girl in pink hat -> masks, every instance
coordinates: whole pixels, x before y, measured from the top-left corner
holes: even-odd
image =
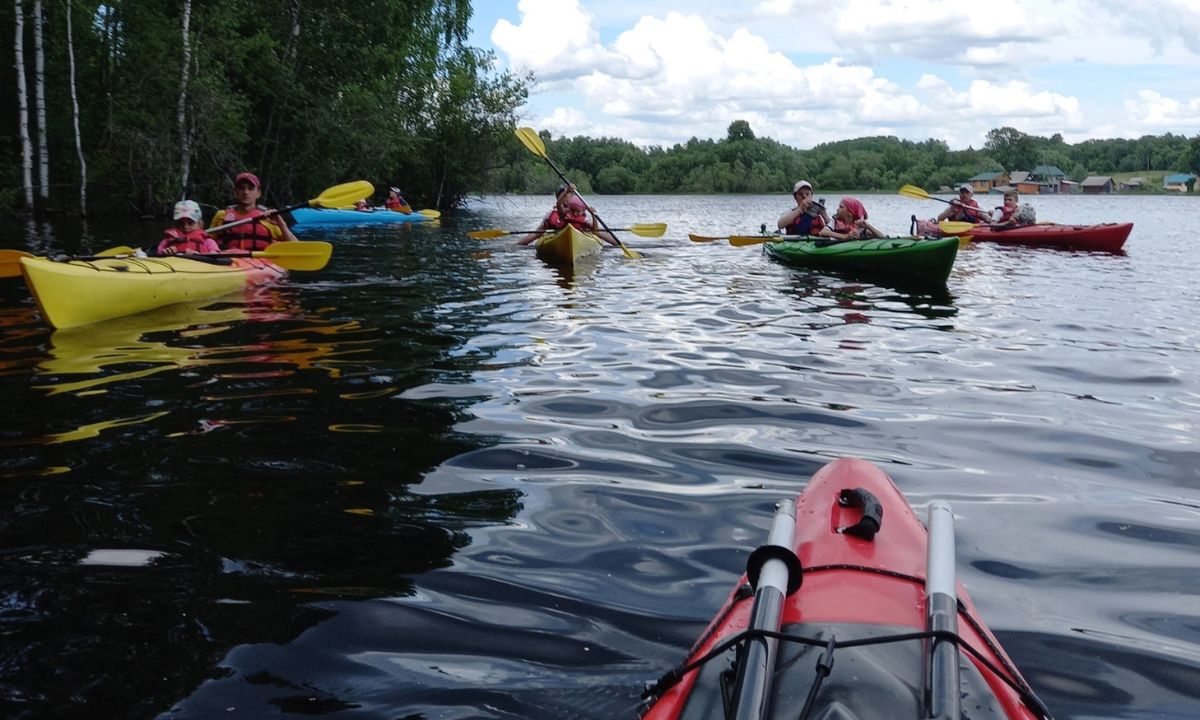
[[[838,240],[857,240],[884,237],[884,234],[868,222],[866,209],[862,202],[852,197],[846,197],[839,203],[832,226],[821,229],[820,235]]]

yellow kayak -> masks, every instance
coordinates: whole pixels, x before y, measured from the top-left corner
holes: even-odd
[[[20,259],[22,273],[44,319],[55,329],[69,328],[133,314],[182,302],[214,298],[286,276],[287,271],[268,260],[244,257],[209,257],[205,259],[190,259],[184,256],[150,258],[126,257],[62,260],[40,257],[24,257]]]
[[[593,234],[579,230],[573,226],[568,226],[554,233],[543,236],[534,241],[538,257],[552,264],[572,267],[581,259],[599,254],[603,247],[603,242]]]

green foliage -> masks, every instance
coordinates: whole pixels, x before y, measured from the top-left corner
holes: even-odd
[[[1193,139],[1175,135],[1148,136],[1135,140],[1093,140],[1068,146],[1059,133],[1047,138],[1028,135],[1009,127],[990,130],[985,148],[951,151],[945,141],[934,139],[916,142],[890,137],[869,137],[823,144],[805,152],[755,135],[746,121],[733,121],[724,140],[692,139],[668,148],[656,147],[640,148],[627,141],[613,138],[554,138],[546,131],[540,133],[550,156],[561,165],[575,168],[567,175],[574,180],[592,180],[599,193],[788,193],[797,179],[808,179],[822,192],[860,190],[893,191],[907,183],[931,189],[959,184],[971,176],[990,170],[1031,170],[1039,164],[1056,165],[1077,181],[1090,174],[1113,174],[1125,166],[1186,168],[1200,166],[1200,136]],[[491,174],[482,190],[493,192],[543,193],[547,191],[539,173],[543,162],[526,153],[513,160],[524,168],[519,173],[506,168]]]
[[[89,194],[97,211],[162,209],[183,193],[214,206],[228,203],[232,175],[249,168],[264,180],[267,202],[279,204],[311,197],[338,181],[365,178],[379,186],[400,185],[413,205],[447,208],[460,203],[495,167],[511,165],[516,156],[510,152],[517,110],[524,104],[530,79],[494,71],[494,57],[465,45],[471,11],[470,0],[360,0],[349,5],[338,0],[193,0],[189,34],[192,54],[185,111],[191,146],[189,186],[181,187],[181,140],[176,116],[182,70],[181,0],[71,0],[84,152],[88,156]],[[78,176],[71,123],[64,15],[67,3],[47,3],[46,54],[53,201],[65,205],[78,193],[71,179]],[[13,88],[12,32],[0,34],[0,54],[9,59],[0,68],[2,86]],[[0,167],[20,167],[20,148],[16,138],[0,134]],[[0,127],[16,128],[15,103],[0,103]],[[0,5],[0,26],[12,28],[13,4]],[[32,43],[26,40],[26,63],[32,74]]]

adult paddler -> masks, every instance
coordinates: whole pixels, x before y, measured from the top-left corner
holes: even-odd
[[[210,228],[248,218],[255,218],[254,221],[224,230],[217,234],[217,240],[223,250],[238,250],[253,251],[262,250],[274,242],[293,241],[297,239],[280,216],[257,204],[261,194],[261,184],[255,173],[241,172],[234,179],[234,204],[216,212],[210,224]]]

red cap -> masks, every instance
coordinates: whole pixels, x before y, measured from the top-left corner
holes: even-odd
[[[249,182],[257,189],[262,187],[258,178],[255,174],[248,172],[241,172],[235,178],[235,185],[243,180]]]

